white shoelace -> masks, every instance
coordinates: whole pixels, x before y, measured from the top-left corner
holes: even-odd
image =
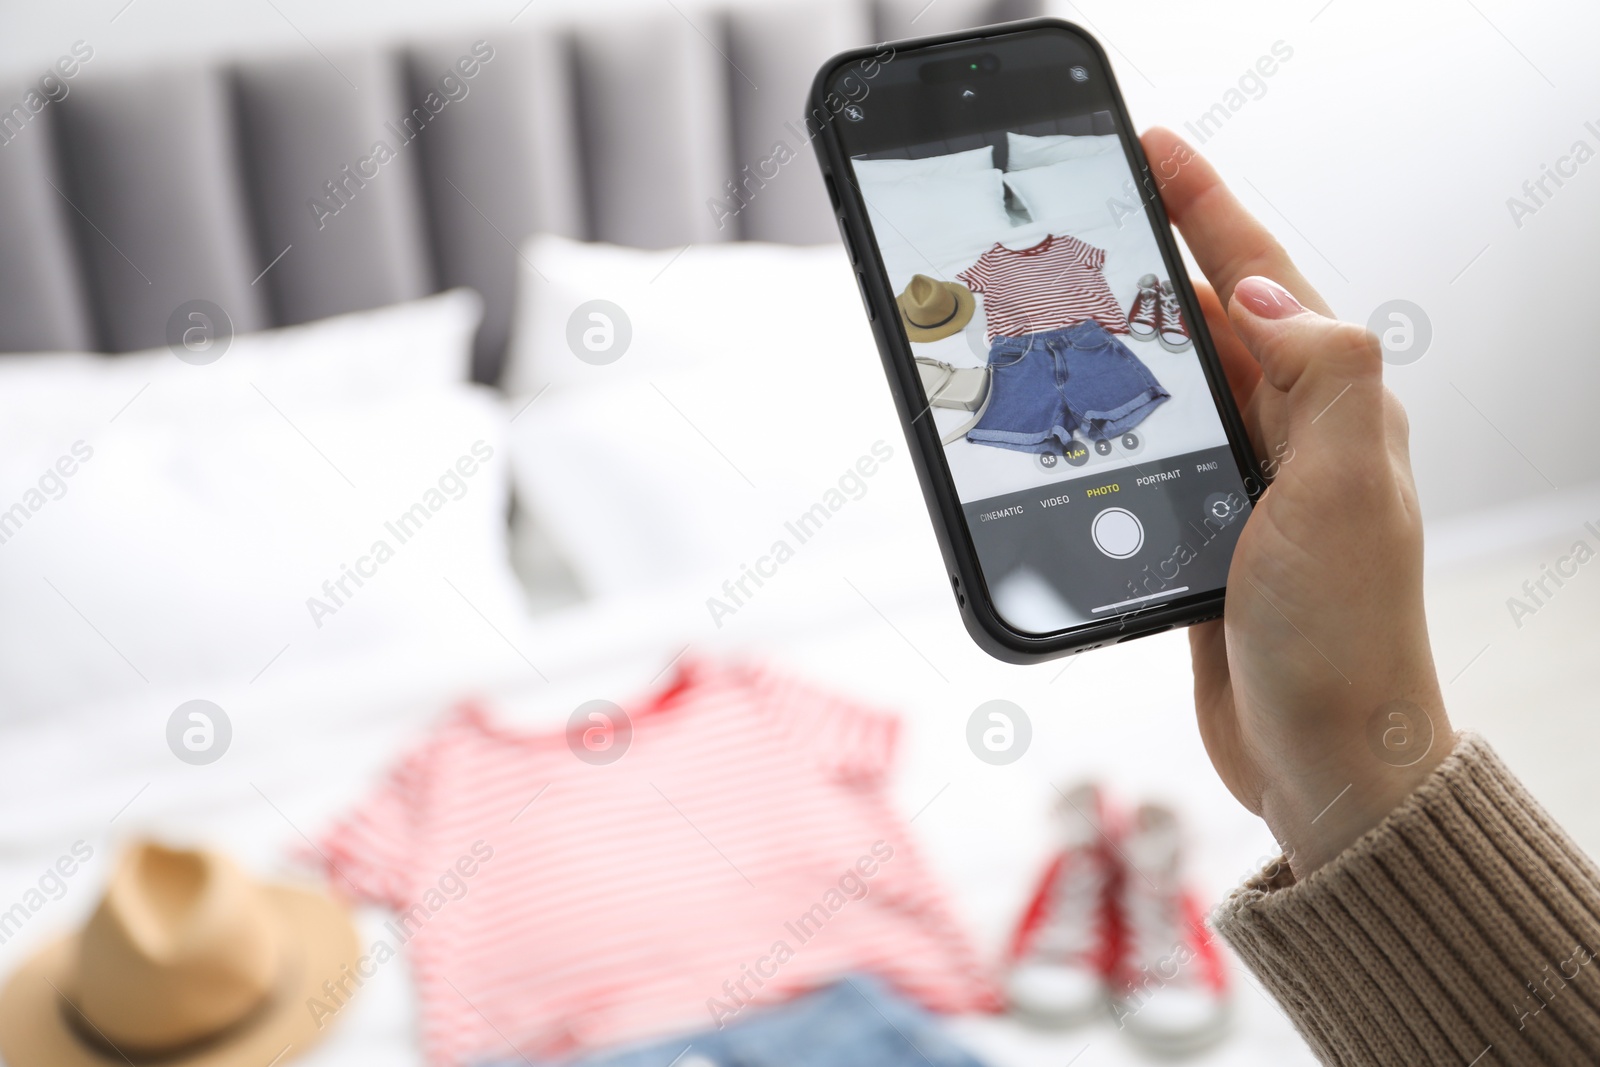
[[[1163,889],[1152,885],[1136,872],[1130,872],[1125,895],[1125,911],[1128,927],[1128,964],[1135,973],[1147,973],[1162,985],[1187,984],[1198,979],[1194,948],[1190,944],[1190,931],[1186,928],[1181,895],[1175,888]]]
[[[1096,939],[1095,925],[1103,887],[1103,878],[1092,858],[1085,852],[1073,852],[1048,890],[1049,903],[1044,924],[1037,937],[1030,955],[1058,959],[1072,958],[1088,954],[1093,949]]]
[[[1187,335],[1183,322],[1179,305],[1174,292],[1163,289],[1160,293],[1160,303],[1162,315],[1166,323],[1163,330],[1181,332]]]
[[[1157,308],[1162,302],[1159,288],[1141,288],[1135,298],[1134,312],[1130,320],[1148,325],[1154,328],[1157,323]],[[1146,300],[1146,293],[1152,299]]]

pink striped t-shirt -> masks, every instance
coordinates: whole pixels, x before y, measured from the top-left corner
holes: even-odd
[[[1111,292],[1102,273],[1106,252],[1069,235],[1050,235],[1029,249],[1014,250],[997,243],[956,277],[976,293],[982,294],[988,341],[1000,336],[1013,337],[1071,326],[1093,318],[1111,333],[1128,333],[1124,312]]]
[[[747,1004],[780,1001],[851,971],[873,971],[929,1008],[948,1012],[996,1009],[995,991],[887,795],[885,780],[897,733],[896,719],[761,670],[694,662],[663,690],[624,709],[633,724],[629,746],[617,762],[597,766],[576,758],[564,733],[525,733],[502,728],[471,703],[451,713],[323,843],[332,883],[397,912],[383,935],[391,950],[406,946],[419,985],[424,1043],[430,1062],[447,1067],[500,1058],[555,1056],[680,1030],[700,1030],[744,1018]]]

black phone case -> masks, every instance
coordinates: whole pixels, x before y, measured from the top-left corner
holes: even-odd
[[[964,625],[979,647],[1004,662],[1032,663],[1092,649],[1219,617],[1226,598],[1221,590],[1125,614],[1066,633],[1035,635],[1013,629],[996,613],[932,417],[919,417],[929,409],[910,346],[898,324],[895,300],[844,151],[835,131],[827,86],[839,68],[879,55],[887,47],[898,55],[937,45],[981,41],[1043,30],[1071,33],[1096,53],[1109,86],[1121,136],[1143,196],[1152,202],[1157,222],[1154,232],[1246,489],[1253,505],[1268,481],[1248,439],[1176,243],[1150,167],[1130,121],[1104,49],[1092,35],[1064,19],[1038,18],[962,32],[904,40],[848,51],[833,57],[819,70],[808,99],[807,115],[827,114],[814,139],[819,164],[850,257],[923,493],[928,506]]]

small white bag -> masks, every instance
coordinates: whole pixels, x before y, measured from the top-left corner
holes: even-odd
[[[926,357],[916,357],[924,393],[931,407],[963,410],[975,412],[974,416],[960,427],[941,437],[941,444],[948,445],[965,436],[981,419],[988,405],[991,393],[991,378],[989,367],[959,368],[947,363]]]

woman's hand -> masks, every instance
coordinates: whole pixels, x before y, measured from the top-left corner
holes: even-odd
[[[1431,653],[1423,607],[1422,528],[1410,466],[1407,417],[1383,384],[1380,343],[1362,327],[1337,321],[1270,234],[1244,210],[1207,162],[1167,129],[1152,129],[1142,139],[1165,205],[1211,286],[1197,286],[1202,309],[1258,456],[1275,479],[1247,519],[1231,563],[1224,620],[1191,628],[1197,710],[1202,737],[1218,774],[1243,805],[1264,818],[1301,878],[1345,849],[1405,799],[1454,745]]]

